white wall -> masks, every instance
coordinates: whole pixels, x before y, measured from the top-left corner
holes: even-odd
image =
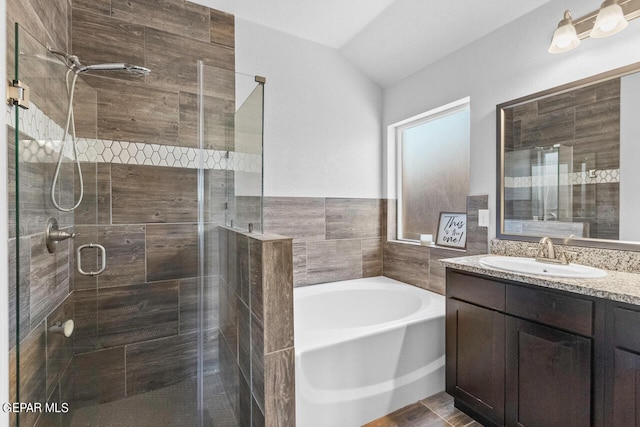
[[[265,76],[267,80],[265,87],[264,196],[318,197],[348,197],[377,198],[382,196],[381,109],[382,92],[380,88],[333,49],[240,19],[236,19],[236,72]]]
[[[8,260],[7,243],[8,239],[7,170],[7,135],[5,114],[2,114],[3,125],[0,129],[0,285],[0,399],[0,403],[9,402],[9,346],[8,284]],[[2,0],[0,4],[0,16],[3,17],[0,21],[0,76],[6,76],[6,1]],[[7,413],[0,412],[0,426],[9,426],[9,418]],[[6,99],[5,89],[3,88],[2,100]]]
[[[564,54],[552,55],[547,52],[551,36],[565,9],[571,9],[574,16],[580,16],[599,7],[599,1],[569,0],[555,0],[513,22],[385,90],[383,101],[383,122],[384,126],[466,96],[471,96],[471,143],[470,194],[475,195],[488,194],[492,222],[488,235],[495,236],[496,169],[496,104],[635,62],[640,61],[640,21],[632,22],[623,33],[604,39],[585,39],[577,49]],[[385,193],[393,196],[393,189],[385,188]]]

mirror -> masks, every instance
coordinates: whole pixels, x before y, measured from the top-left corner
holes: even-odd
[[[498,132],[498,218],[497,238],[534,241],[544,236],[550,236],[562,243],[576,245],[640,250],[640,114],[640,63],[629,66],[505,103],[497,106]]]

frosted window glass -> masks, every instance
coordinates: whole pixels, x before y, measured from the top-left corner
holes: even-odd
[[[440,211],[466,212],[466,198],[469,192],[470,113],[469,108],[402,130],[401,170],[402,188],[400,204],[402,219],[402,227],[398,234],[400,239],[419,240],[419,234],[433,234],[435,238]]]

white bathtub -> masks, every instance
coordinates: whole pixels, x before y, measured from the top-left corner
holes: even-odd
[[[418,400],[444,390],[445,340],[445,301],[443,296],[384,277],[375,277],[303,287],[294,289],[294,306],[296,369],[296,407],[297,427],[352,427],[361,425]]]

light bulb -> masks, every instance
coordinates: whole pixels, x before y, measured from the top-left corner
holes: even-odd
[[[564,18],[559,24],[553,35],[551,44],[548,50],[549,52],[554,54],[568,51],[578,46],[580,42],[569,11],[565,11]]]
[[[594,26],[590,33],[590,37],[597,38],[607,37],[623,30],[628,26],[628,24],[621,6],[614,0],[608,0],[603,3],[595,21]]]

